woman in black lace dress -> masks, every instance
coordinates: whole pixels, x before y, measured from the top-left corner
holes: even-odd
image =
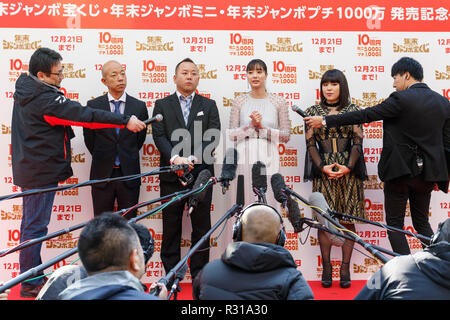
[[[319,192],[323,194],[330,208],[335,211],[364,218],[365,214],[364,207],[364,195],[363,182],[367,177],[362,148],[363,136],[363,130],[361,125],[350,125],[333,128],[323,127],[317,130],[307,125],[305,135],[307,149],[304,180],[313,182],[313,192]],[[347,81],[344,74],[340,70],[335,69],[324,72],[320,85],[321,103],[307,108],[306,113],[312,116],[323,116],[359,110],[359,107],[351,103]],[[332,284],[332,267],[330,257],[332,243],[327,232],[319,230],[318,235],[323,264],[322,281],[322,286],[329,288]],[[340,286],[346,288],[351,285],[350,276],[350,261],[353,249],[353,242],[346,239],[342,247],[342,261],[340,271]],[[341,222],[348,230],[355,231],[355,225]]]

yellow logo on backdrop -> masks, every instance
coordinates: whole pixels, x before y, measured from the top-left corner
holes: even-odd
[[[436,80],[449,80],[450,78],[450,65],[447,65],[446,67],[446,71],[442,72],[437,70],[435,70],[435,76]]]
[[[425,43],[421,44],[419,43],[418,38],[404,38],[403,40],[403,44],[399,44],[393,43],[393,52],[396,53],[427,53],[430,51],[429,47],[429,43]]]
[[[266,42],[266,52],[303,52],[303,43],[298,43],[292,44],[292,39],[288,37],[279,37],[278,36],[276,44],[272,44],[268,42]]]
[[[42,40],[32,41],[30,41],[30,35],[15,35],[14,40],[15,41],[11,41],[3,40],[3,49],[6,50],[36,50],[40,48]]]
[[[164,43],[161,36],[149,36],[148,35],[147,40],[146,44],[145,42],[136,41],[136,51],[172,51],[174,50],[173,41],[167,42]]]
[[[74,68],[74,64],[72,63],[63,63],[62,65],[64,69],[63,68],[63,73],[65,78],[71,78],[75,79],[86,78],[86,72],[85,74],[86,68],[78,69],[78,70]]]
[[[320,70],[321,71],[317,72],[310,70],[308,71],[309,77],[309,79],[313,80],[317,80],[322,78],[323,74],[328,70],[334,69],[334,65],[320,65]]]
[[[356,106],[365,107],[371,107],[376,105],[385,100],[383,99],[377,99],[377,94],[374,92],[363,92],[362,95],[362,99],[360,99],[352,98],[352,103],[358,105]]]

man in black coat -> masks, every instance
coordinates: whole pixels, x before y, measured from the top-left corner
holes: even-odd
[[[208,300],[313,300],[313,292],[299,270],[291,254],[283,246],[285,239],[281,216],[270,206],[259,204],[255,204],[244,210],[235,226],[234,238],[235,242],[230,243],[227,247],[221,258],[208,263],[198,275],[193,284],[193,299]]]
[[[430,237],[433,233],[428,220],[430,197],[436,182],[442,192],[448,193],[449,170],[446,158],[446,152],[449,148],[450,142],[449,130],[450,126],[450,104],[448,99],[433,91],[426,84],[421,82],[423,78],[423,68],[418,62],[411,58],[404,57],[393,65],[391,74],[394,79],[393,87],[397,90],[390,95],[388,99],[377,105],[360,111],[337,115],[323,117],[308,117],[304,119],[306,123],[316,128],[326,125],[331,127],[383,120],[383,148],[378,166],[378,173],[380,178],[384,183],[384,193],[386,217],[387,224],[401,229],[404,225],[406,204],[409,199],[413,226],[418,233]],[[401,254],[409,254],[410,250],[405,235],[401,233],[388,232],[389,240],[394,251]]]
[[[192,187],[198,175],[202,170],[208,169],[214,177],[214,159],[213,152],[220,139],[220,120],[218,111],[215,101],[195,93],[199,80],[199,70],[193,61],[188,58],[177,64],[175,69],[174,82],[177,88],[175,93],[163,99],[156,100],[153,115],[162,114],[164,121],[152,123],[152,132],[154,141],[160,153],[160,166],[187,164],[190,172],[181,177],[175,173],[165,173],[160,175],[160,195],[163,196]],[[167,274],[180,260],[180,246],[182,227],[182,218],[185,202],[167,206],[163,211],[163,236],[161,250],[161,258]],[[212,188],[208,188],[204,200],[199,202],[197,207],[190,215],[192,226],[191,243],[193,247],[211,227],[210,211],[212,196]],[[193,255],[190,260],[190,270],[193,279],[196,275],[209,260],[209,250],[205,249]],[[205,241],[205,247],[209,247],[209,241]],[[191,179],[184,179],[190,175]]]
[[[90,179],[101,179],[140,174],[139,152],[146,138],[146,130],[135,133],[125,129],[108,128],[99,130],[92,130],[88,128],[83,129],[85,143],[92,156]],[[148,118],[148,112],[145,103],[129,95],[125,91],[127,83],[126,73],[122,65],[116,61],[107,61],[102,68],[102,82],[108,89],[108,93],[87,102],[87,106],[96,109],[122,114],[129,116],[134,115],[143,122]],[[113,211],[116,198],[119,210],[131,207],[138,203],[141,179],[135,179],[126,181],[116,181],[93,185],[91,190],[94,210],[94,217],[106,212]],[[128,220],[136,216],[136,210],[132,210],[125,215]]]

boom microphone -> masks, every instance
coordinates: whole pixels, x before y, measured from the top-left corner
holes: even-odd
[[[163,120],[163,116],[160,114],[159,114],[155,115],[155,116],[144,121],[142,122],[147,125],[152,123],[156,121],[157,122],[161,122]]]
[[[207,191],[207,187],[206,189],[199,193],[195,194],[189,198],[188,202],[189,208],[189,210],[188,215],[192,214],[193,210],[197,207],[199,202],[203,201]],[[193,186],[193,190],[199,188],[203,186],[208,182],[211,177],[211,172],[207,169],[203,169],[199,174]]]
[[[311,205],[319,208],[324,211],[327,216],[331,211],[322,193],[318,192],[313,192],[309,198]],[[314,218],[327,228],[340,234],[344,234],[339,230],[336,227],[320,214],[313,210],[312,211],[313,218]],[[344,242],[343,238],[333,234],[326,232],[326,234],[334,246],[342,246]]]
[[[275,200],[282,204],[283,207],[286,207],[288,199],[284,191],[284,189],[286,186],[284,180],[284,179],[281,174],[277,173],[271,176],[271,184],[274,195]]]
[[[307,117],[309,117],[309,115],[298,106],[297,105],[293,105],[292,108],[293,111],[297,113],[304,118]]]
[[[288,215],[288,219],[294,229],[294,232],[298,233],[302,231],[303,219],[300,214],[300,210],[296,201],[294,201],[291,197],[286,195],[284,191],[285,191],[286,187],[284,180],[281,174],[277,173],[271,176],[271,184],[275,199],[282,204],[283,207],[287,207]]]
[[[258,197],[261,202],[262,200],[262,203],[267,204],[265,193],[267,190],[267,179],[266,168],[265,164],[259,161],[258,161],[253,165],[252,170],[252,184],[253,190]]]
[[[229,148],[226,152],[223,163],[221,175],[219,179],[221,183],[222,189],[222,194],[225,194],[228,189],[229,189],[229,185],[230,181],[234,180],[236,173],[237,167],[238,155],[237,150],[233,148]]]

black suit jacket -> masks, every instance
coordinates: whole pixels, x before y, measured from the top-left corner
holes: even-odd
[[[425,83],[417,83],[405,90],[392,93],[389,98],[376,106],[353,112],[325,117],[328,126],[336,126],[365,123],[379,120],[383,120],[383,148],[378,166],[378,173],[381,181],[388,181],[403,176],[415,176],[419,173],[414,148],[423,156],[423,176],[425,181],[438,182],[441,191],[447,192],[449,174],[444,146],[450,145],[449,136],[445,134],[450,125],[450,104],[448,99],[433,91]]]
[[[184,157],[191,155],[196,156],[201,162],[195,165],[192,173],[194,177],[202,170],[206,168],[210,170],[212,175],[214,175],[214,168],[213,163],[209,163],[206,158],[211,156],[215,148],[219,142],[220,136],[216,136],[211,138],[204,134],[209,129],[216,129],[220,131],[221,126],[219,114],[215,101],[207,98],[198,94],[194,94],[187,126],[185,123],[178,97],[175,93],[162,99],[156,100],[153,115],[160,114],[164,117],[163,122],[156,122],[152,123],[152,132],[154,141],[160,153],[160,166],[166,166],[170,165],[170,160],[173,155],[177,154]],[[173,173],[160,174],[161,181],[173,182],[177,180],[177,175]],[[184,144],[185,148],[182,149],[184,138]],[[185,134],[189,131],[189,135]]]
[[[90,179],[101,179],[111,177],[112,171],[117,153],[121,164],[121,170],[124,175],[131,175],[140,173],[139,151],[144,143],[146,136],[146,130],[145,129],[137,133],[134,133],[125,128],[120,130],[119,135],[116,134],[115,128],[100,129],[94,130],[84,128],[83,131],[85,144],[92,155],[92,161],[90,175]],[[127,94],[126,99],[124,114],[129,116],[134,115],[142,121],[148,119],[148,113],[146,103]],[[97,109],[111,111],[107,93],[87,102],[87,106]],[[127,186],[131,188],[139,186],[141,182],[140,179],[134,179],[125,182]],[[97,188],[103,186],[96,184]]]

